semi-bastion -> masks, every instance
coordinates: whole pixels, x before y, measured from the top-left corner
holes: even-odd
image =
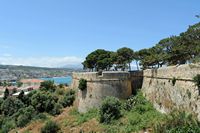
[[[156,69],[149,69],[142,71],[138,71],[124,72],[114,71],[104,72],[100,74],[96,72],[82,72],[78,73],[76,72],[72,74],[73,80],[71,86],[73,88],[78,88],[80,78],[81,79],[87,79],[87,89],[82,91],[78,89],[76,104],[80,112],[85,112],[91,108],[98,107],[100,106],[103,99],[108,96],[112,96],[116,97],[120,99],[126,99],[136,92],[136,90],[140,88],[144,96],[153,104],[155,108],[161,112],[165,113],[169,113],[171,111],[175,109],[183,110],[197,115],[197,116],[200,121],[200,91],[193,81],[194,76],[200,73],[200,64],[187,64],[183,65],[179,65],[167,67]]]

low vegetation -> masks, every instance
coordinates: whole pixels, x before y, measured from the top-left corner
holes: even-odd
[[[176,82],[177,79],[174,77],[172,79],[172,85],[175,86]]]
[[[60,129],[59,125],[55,122],[53,121],[50,121],[46,122],[45,126],[41,129],[41,133],[57,133]]]
[[[199,89],[200,87],[200,74],[198,74],[193,78],[194,82]]]
[[[107,124],[116,119],[119,119],[121,116],[121,101],[120,103],[119,99],[112,97],[107,97],[103,102],[101,107],[100,108],[100,122],[103,123],[107,123]]]
[[[83,79],[81,79],[79,80],[79,84],[78,88],[82,91],[86,89],[87,87],[87,80]]]
[[[137,94],[124,101],[118,99],[113,97],[108,97],[104,99],[100,108],[98,109],[91,109],[85,113],[79,113],[75,107],[72,107],[63,109],[64,107],[68,107],[72,105],[75,98],[75,92],[72,90],[68,90],[57,88],[53,93],[51,89],[52,85],[46,85],[47,88],[35,91],[33,91],[26,96],[21,94],[20,98],[18,97],[12,97],[8,96],[5,100],[1,99],[0,101],[1,107],[0,114],[0,132],[6,133],[14,128],[13,133],[24,128],[23,132],[32,132],[53,133],[62,132],[71,130],[77,132],[99,132],[112,133],[121,132],[126,133],[146,131],[158,133],[182,133],[189,132],[193,133],[200,132],[200,124],[197,120],[193,115],[182,112],[175,111],[168,115],[159,113],[153,106],[149,101],[144,98],[141,92],[137,92]],[[25,128],[30,126],[35,123],[37,125],[32,125],[32,128]],[[35,127],[38,130],[34,130]],[[50,82],[47,83],[51,84]]]
[[[158,123],[154,124],[154,129],[155,133],[199,133],[200,131],[200,122],[198,122],[196,118],[192,115],[185,112],[174,111],[169,115],[167,116],[165,120],[161,122],[156,122]]]
[[[42,119],[46,118],[45,114],[51,115],[53,116],[57,115],[61,113],[63,108],[72,105],[74,100],[75,100],[75,92],[72,90],[65,91],[64,88],[61,96],[60,93],[57,93],[56,89],[61,89],[54,85],[55,84],[51,81],[45,81],[45,82],[41,84],[40,90],[36,90],[31,92],[27,95],[24,95],[24,94],[23,90],[18,97],[12,97],[8,95],[7,96],[0,100],[0,132],[5,133],[17,127],[24,127],[30,122],[33,120]],[[47,128],[49,128],[48,125]],[[6,95],[6,90],[5,93]],[[50,125],[52,124],[51,122]]]

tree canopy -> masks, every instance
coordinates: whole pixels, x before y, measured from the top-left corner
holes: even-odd
[[[172,36],[162,39],[156,44],[153,47],[149,48],[142,49],[138,51],[134,52],[132,49],[125,47],[119,49],[115,52],[105,50],[101,49],[98,49],[88,55],[83,63],[84,68],[93,71],[105,70],[109,70],[112,68],[116,70],[123,70],[127,69],[131,70],[131,65],[130,65],[133,60],[135,60],[138,69],[139,71],[139,68],[138,63],[141,67],[141,69],[154,68],[158,68],[163,66],[182,64],[188,63],[199,62],[200,60],[200,23],[198,23],[191,26],[184,32],[177,36]]]

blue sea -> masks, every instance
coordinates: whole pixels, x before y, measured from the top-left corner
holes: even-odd
[[[51,80],[55,82],[53,83],[60,84],[64,84],[68,83],[66,84],[70,85],[72,81],[72,77],[71,76],[68,76],[64,77],[60,77],[46,78],[40,78],[43,80]]]

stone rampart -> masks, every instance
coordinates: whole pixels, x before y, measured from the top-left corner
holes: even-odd
[[[95,107],[99,107],[103,99],[107,96],[113,96],[121,99],[125,99],[135,93],[135,90],[140,88],[144,95],[148,100],[152,102],[156,109],[164,113],[168,113],[173,110],[176,109],[184,110],[193,113],[197,115],[200,121],[200,88],[197,87],[193,81],[194,76],[200,73],[200,65],[196,64],[185,64],[187,65],[172,66],[163,68],[155,69],[150,69],[142,71],[128,72],[115,72],[117,71],[109,72],[103,72],[101,76],[97,72],[85,73],[73,73],[73,77],[72,88],[78,88],[80,78],[87,79],[87,89],[83,91],[78,90],[77,99],[77,105],[80,112],[85,112],[89,109]]]
[[[77,105],[79,112],[86,112],[88,109],[100,106],[103,99],[108,96],[112,96],[116,97],[120,99],[125,99],[132,95],[132,90],[130,78],[130,73],[128,72],[118,72],[114,71],[112,72],[103,72],[102,75],[98,75],[98,73],[96,72],[77,73],[73,73],[73,81],[71,85],[72,88],[78,88],[80,78],[81,79],[82,78],[87,80],[87,89],[82,91],[80,90],[78,90],[76,105]]]
[[[151,69],[143,71],[143,78],[142,91],[145,97],[153,103],[157,110],[158,110],[164,113],[167,113],[175,109],[177,109],[187,111],[193,113],[197,115],[199,120],[200,120],[200,103],[199,88],[195,85],[193,81],[193,77],[200,73],[200,65],[196,64],[185,64],[187,65],[173,66],[164,68],[156,69]],[[173,79],[174,81],[176,83],[173,83]]]

